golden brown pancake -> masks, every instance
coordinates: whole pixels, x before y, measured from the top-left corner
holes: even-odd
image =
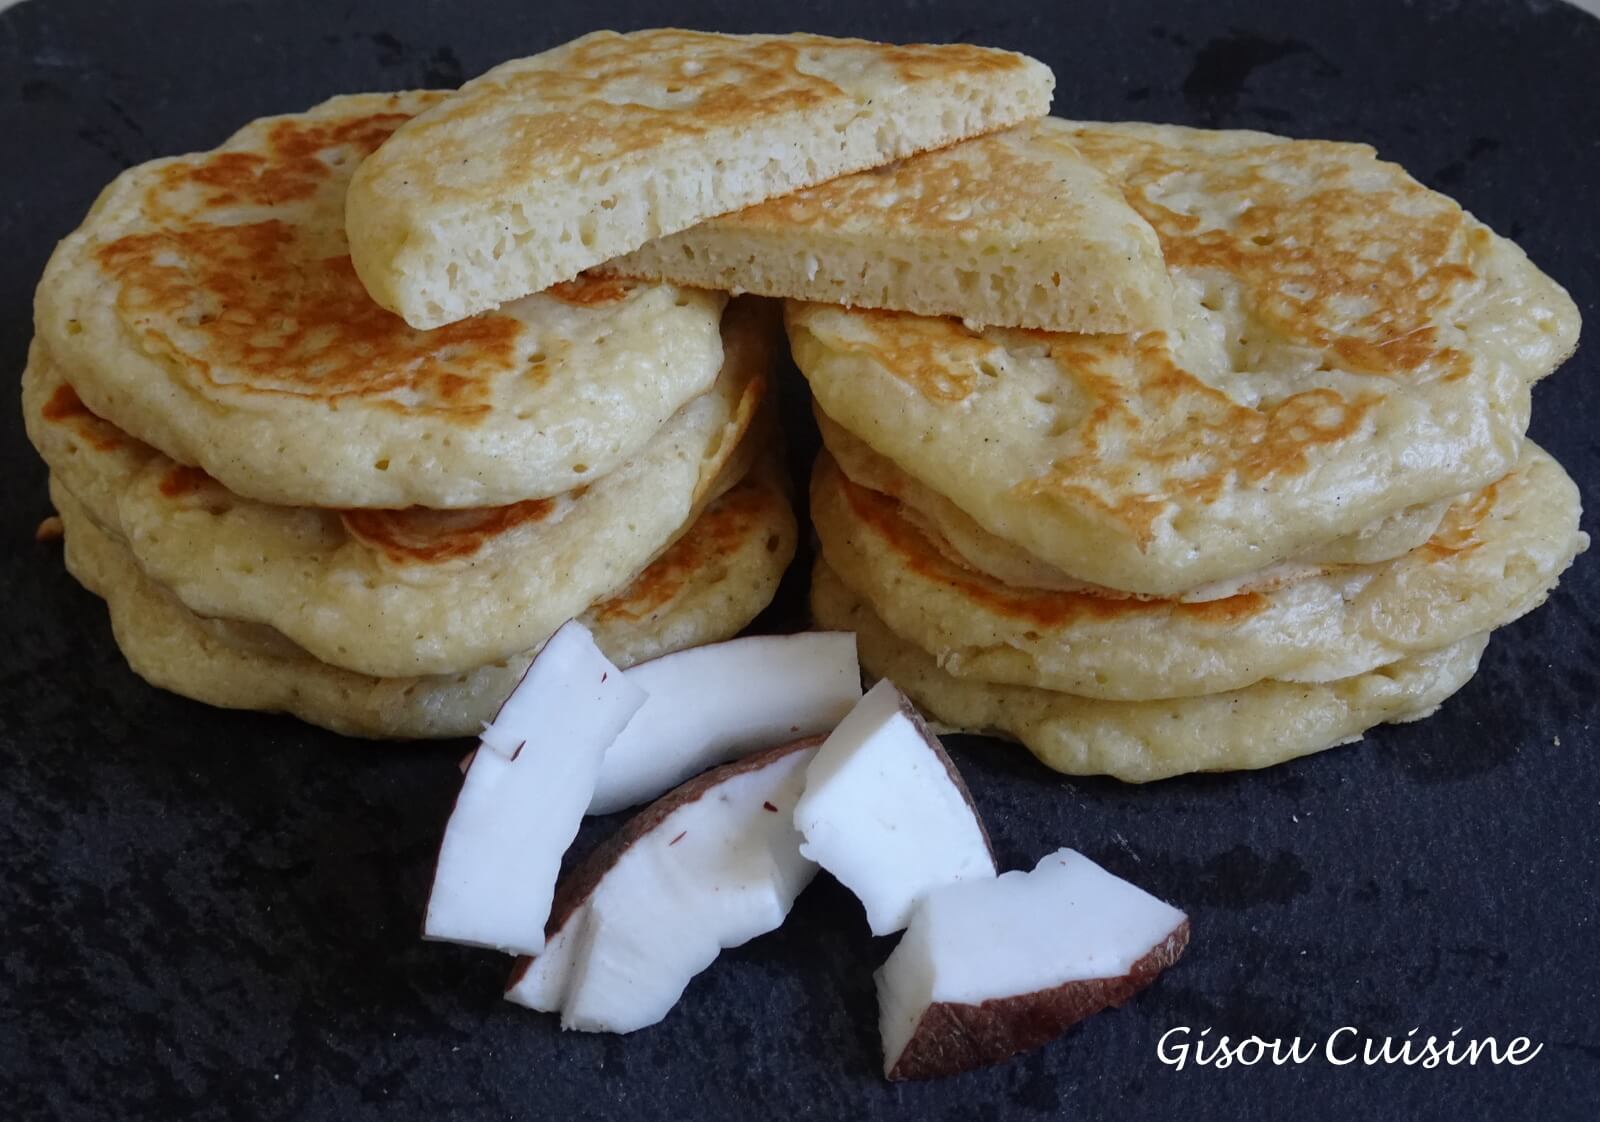
[[[82,501],[100,526],[130,550],[145,571],[196,613],[272,626],[324,662],[380,677],[453,673],[531,649],[567,619],[625,586],[680,534],[704,506],[741,477],[767,433],[745,440],[762,407],[774,336],[763,310],[741,302],[728,314],[726,368],[712,390],[684,405],[641,453],[607,476],[563,495],[490,509],[378,511],[279,506],[238,496],[203,471],[176,463],[87,410],[46,349],[36,343],[24,381],[24,407],[30,437],[61,482]]]
[[[1010,586],[957,563],[888,496],[851,483],[826,454],[818,462],[811,493],[811,513],[830,569],[893,631],[933,656],[942,670],[956,677],[1041,688],[1108,700],[1150,700],[1221,693],[1266,680],[1324,682],[1353,677],[1508,623],[1541,604],[1588,539],[1579,529],[1578,489],[1550,456],[1529,442],[1516,470],[1481,493],[1453,504],[1432,539],[1403,557],[1375,564],[1335,566],[1270,587],[1202,602],[1110,597],[1090,591],[1050,591]]]
[[[85,586],[108,601],[115,636],[134,671],[155,685],[216,706],[281,711],[348,735],[384,738],[472,737],[492,717],[525,670],[532,654],[525,653],[453,675],[378,678],[336,668],[316,660],[270,628],[198,617],[143,573],[126,549],[102,531],[57,480],[51,486],[68,526],[66,556],[69,569]],[[682,538],[627,589],[582,617],[609,658],[623,667],[682,648],[728,639],[770,602],[795,547],[795,522],[778,472],[763,464],[709,508]]]
[[[85,402],[119,427],[183,464],[201,467],[237,494],[285,505],[344,507],[478,507],[562,494],[606,474],[642,449],[671,414],[711,386],[721,362],[718,326],[722,294],[584,278],[435,332],[419,332],[369,299],[353,271],[344,234],[344,194],[355,165],[412,114],[438,102],[440,93],[338,97],[302,114],[257,120],[214,151],[141,165],[120,175],[51,258],[36,299],[36,329]]]
[[[1047,767],[1071,775],[1109,775],[1128,782],[1142,783],[1188,773],[1262,768],[1353,741],[1375,725],[1426,718],[1472,678],[1489,637],[1483,633],[1443,649],[1410,657],[1376,671],[1326,683],[1291,683],[1269,680],[1226,693],[1157,701],[1109,701],[1023,686],[990,683],[947,675],[930,655],[892,633],[820,560],[813,576],[811,598],[817,626],[855,631],[863,670],[892,680],[932,719],[952,731],[980,732],[1019,741]]]
[[[914,479],[822,413],[814,410],[824,446],[850,481],[895,498],[908,518],[929,530],[929,536],[952,560],[1009,584],[1031,588],[1090,593],[1104,597],[1127,598],[1137,594],[1077,580],[984,529],[944,497]],[[1186,590],[1171,599],[1197,602],[1271,588],[1338,564],[1368,564],[1398,557],[1431,538],[1450,504],[1450,499],[1402,510],[1351,535],[1318,545],[1312,553],[1249,573]]]

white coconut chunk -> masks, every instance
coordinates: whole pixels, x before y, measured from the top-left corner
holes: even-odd
[[[796,898],[816,873],[816,866],[801,856],[791,814],[817,741],[810,740],[766,750],[697,777],[644,810],[564,881],[558,891],[545,952],[520,963],[505,994],[508,1000],[544,1011],[562,1013],[563,1028],[628,1033],[659,1022],[677,1002],[688,982],[721,952],[780,926]]]
[[[530,735],[555,730],[568,701],[558,690],[566,687],[578,691],[569,696],[574,705],[587,695],[627,697],[627,691],[616,686],[610,678],[623,673],[600,652],[587,628],[576,620],[567,622],[548,639],[515,688],[502,703],[493,720],[483,725],[479,743],[509,759],[515,757]],[[613,690],[601,692],[595,684],[611,684]]]
[[[1010,872],[992,880],[950,885],[930,893],[919,906],[904,937],[876,975],[886,1075],[891,1079],[938,1077],[992,1063],[1047,1042],[1089,1015],[1127,1000],[1180,956],[1188,941],[1189,925],[1184,913],[1110,873],[1071,849],[1062,849],[1042,859],[1031,873]]]
[[[831,730],[862,696],[854,633],[810,632],[790,635],[748,637],[678,652],[629,668],[627,676],[649,694],[649,700],[608,751],[589,813],[603,815],[654,799],[696,773],[749,752]]]
[[[536,953],[544,948],[544,932],[562,856],[571,844],[593,792],[605,751],[645,702],[645,692],[605,658],[581,623],[567,623],[549,639],[484,736],[492,750],[478,750],[471,758],[442,842],[424,924],[424,937],[520,953]]]
[[[558,887],[558,897],[552,913],[552,923],[547,929],[544,950],[536,956],[519,958],[504,995],[507,1000],[541,1012],[559,1013],[570,975],[574,955],[588,914],[587,903],[579,902],[569,911],[563,911]]]
[[[829,871],[862,901],[872,933],[881,936],[904,928],[918,899],[934,888],[959,881],[995,877],[996,868],[988,838],[957,768],[906,697],[887,679],[874,686],[825,741],[808,769],[805,791],[796,808],[795,824],[805,837],[801,852]]]

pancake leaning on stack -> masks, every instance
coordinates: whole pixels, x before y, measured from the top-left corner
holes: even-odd
[[[856,629],[864,666],[897,682],[946,725],[1016,737],[1054,768],[1143,781],[1194,770],[1262,766],[1356,738],[1373,723],[1424,716],[1470,678],[1488,633],[1539,604],[1588,539],[1578,530],[1578,492],[1556,462],[1526,441],[1531,387],[1572,353],[1579,325],[1574,305],[1519,249],[1363,146],[1151,125],[1095,125],[1047,120],[838,181],[693,228],[606,267],[619,275],[794,297],[786,316],[794,358],[810,384],[826,448],[812,482],[812,508],[822,548],[812,596],[818,625]],[[1112,234],[1131,249],[1111,268],[1086,266],[1107,260]]]
[[[497,66],[403,128],[358,171],[349,196],[349,232],[355,267],[375,300],[420,327],[440,326],[558,282],[707,218],[834,178],[1046,114],[1055,78],[1043,64],[1012,52],[963,44],[902,46],[800,34],[731,36],[673,28],[623,33],[599,31],[538,55]]]
[[[569,617],[584,617],[619,664],[733,635],[767,604],[794,549],[794,522],[774,461],[767,379],[777,327],[772,309],[670,286],[580,279],[440,331],[421,333],[369,302],[350,266],[343,235],[344,188],[358,162],[411,114],[440,99],[432,93],[339,97],[305,113],[254,122],[216,151],[143,165],[118,177],[52,259],[38,293],[35,343],[23,384],[28,432],[50,466],[73,573],[110,602],[115,632],[135,669],[155,683],[219,705],[285,710],[340,731],[379,736],[469,735],[494,709],[543,640]]]

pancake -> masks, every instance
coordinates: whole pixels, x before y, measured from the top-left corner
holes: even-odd
[[[619,33],[599,31],[538,55],[502,64],[461,88],[437,108],[402,129],[359,169],[349,194],[348,226],[355,267],[375,300],[419,327],[438,327],[573,277],[583,270],[715,215],[1047,113],[1054,79],[1047,67],[1022,55],[964,44],[896,46],[799,34],[733,36],[669,29]]]
[[[127,436],[83,407],[37,345],[23,383],[29,434],[54,473],[87,505],[97,523],[130,549],[144,571],[198,614],[269,625],[324,662],[377,677],[454,673],[534,648],[567,619],[623,587],[683,531],[701,508],[742,474],[758,444],[744,440],[765,393],[773,332],[758,310],[742,306],[729,314],[726,370],[711,391],[685,405],[638,456],[592,485],[563,496],[489,509],[453,512],[344,510],[277,506],[239,497],[197,469],[181,466]]]
[[[1091,593],[1018,589],[951,562],[888,496],[852,484],[826,455],[819,460],[811,491],[812,515],[829,567],[892,631],[932,655],[941,669],[954,677],[1037,687],[1108,700],[1145,700],[1221,693],[1264,681],[1325,682],[1349,678],[1506,624],[1541,604],[1588,539],[1578,528],[1580,505],[1576,487],[1554,460],[1530,442],[1516,470],[1483,492],[1453,505],[1429,542],[1401,558],[1372,565],[1332,567],[1273,588],[1200,603],[1108,598]]]
[[[1104,701],[1022,686],[990,684],[944,674],[930,655],[897,637],[820,562],[812,580],[812,605],[817,626],[855,631],[863,670],[892,679],[932,719],[955,731],[980,732],[1019,741],[1049,768],[1072,775],[1109,775],[1127,782],[1141,783],[1193,772],[1258,769],[1357,740],[1374,725],[1426,718],[1472,678],[1489,637],[1481,633],[1438,651],[1416,655],[1367,674],[1322,684],[1296,684],[1268,681],[1228,693],[1165,701]]]
[[[974,332],[955,320],[810,304],[790,304],[787,317],[793,353],[823,412],[988,530],[1077,580],[1160,597],[1274,565],[1403,510],[1488,486],[1513,468],[1527,426],[1531,384],[1558,366],[1575,346],[1580,318],[1570,298],[1513,245],[1363,146],[1145,125],[1082,125],[1072,140],[1155,228],[1175,284],[1174,327],[1138,335],[1080,335],[993,328]]]
[[[1068,122],[1046,118],[840,179],[722,216],[653,242],[600,268],[607,274],[835,304],[954,316],[975,325],[994,324],[1076,332],[1124,332],[1160,326],[1170,314],[1170,287],[1158,240],[1147,222],[1129,207],[1118,189],[1071,146]]]
[[[1136,595],[1077,580],[985,530],[950,501],[908,475],[820,412],[814,410],[824,445],[848,480],[891,497],[900,504],[902,515],[924,530],[929,540],[956,563],[988,575],[1005,584],[1037,589],[1089,593],[1110,598],[1127,598]],[[1435,533],[1451,499],[1405,509],[1343,538],[1318,545],[1309,555],[1285,561],[1262,570],[1191,588],[1171,599],[1187,602],[1200,602],[1277,587],[1291,580],[1321,572],[1328,565],[1369,564],[1397,557],[1423,544]]]
[[[720,293],[585,279],[436,332],[419,333],[369,300],[351,268],[343,227],[344,193],[355,163],[412,114],[440,100],[438,92],[337,97],[307,112],[252,122],[215,151],[143,164],[118,176],[51,258],[36,296],[36,329],[82,398],[97,413],[181,463],[202,468],[234,493],[283,506],[460,508],[498,505],[561,494],[599,478],[640,452],[670,415],[712,385],[721,361],[718,324],[725,297]]]
[[[84,586],[107,600],[116,639],[134,671],[155,686],[216,706],[285,712],[345,735],[379,738],[438,738],[476,735],[518,681],[532,655],[524,654],[454,675],[399,678],[370,677],[323,664],[266,629],[197,617],[141,572],[128,552],[96,527],[66,491],[56,487],[67,528],[67,566]],[[761,467],[709,507],[686,533],[625,591],[581,616],[608,657],[623,668],[685,647],[719,641],[738,633],[770,600],[796,546],[794,520],[777,471]]]

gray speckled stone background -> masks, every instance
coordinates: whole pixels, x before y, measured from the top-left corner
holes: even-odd
[[[0,605],[0,1116],[11,1118],[657,1119],[1110,1117],[1592,1119],[1600,1092],[1600,998],[1595,957],[1600,766],[1594,759],[1600,598],[1594,557],[1582,560],[1547,606],[1495,639],[1477,680],[1432,720],[1261,774],[1187,779],[1141,789],[1054,777],[1019,751],[972,739],[953,743],[1004,860],[1016,867],[1065,842],[1191,911],[1197,932],[1188,957],[1140,999],[1007,1066],[938,1084],[891,1087],[880,1082],[870,973],[889,948],[867,937],[853,900],[819,880],[782,931],[722,957],[663,1025],[624,1039],[560,1035],[551,1022],[498,1001],[505,961],[415,938],[435,844],[457,783],[458,746],[397,748],[346,742],[283,719],[212,711],[148,689],[120,664],[100,605],[64,576],[57,547],[33,544],[32,527],[47,511],[42,475],[12,407],[0,409]],[[1560,3],[1195,3],[855,2],[774,10],[746,2],[443,3],[426,0],[36,1],[0,14],[0,245],[0,376],[15,379],[29,338],[31,289],[49,250],[120,167],[158,155],[209,146],[246,119],[350,90],[453,84],[497,61],[606,25],[811,30],[897,39],[967,39],[1029,50],[1055,66],[1060,113],[1252,127],[1370,141],[1522,243],[1600,325],[1600,22]],[[1342,1024],[1379,1034],[1529,1035],[1545,1048],[1523,1068],[1258,1067],[1176,1072],[1156,1061],[1157,1038],[1176,1025],[1235,1035],[1322,1037]],[[1600,357],[1595,342],[1538,391],[1534,433],[1592,493],[1600,474],[1590,384]],[[798,587],[769,622],[793,624]]]

